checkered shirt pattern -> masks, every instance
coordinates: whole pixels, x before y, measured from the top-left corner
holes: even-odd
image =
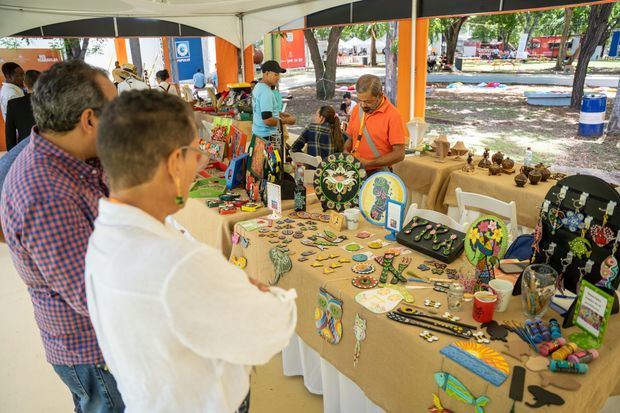
[[[98,200],[109,193],[99,160],[84,162],[70,155],[39,135],[35,128],[31,136],[31,141],[14,162],[4,184],[0,202],[0,217],[13,262],[20,276],[27,286],[34,308],[35,319],[38,325],[49,363],[62,365],[85,364],[98,364],[104,362],[87,309],[84,275],[86,250],[98,209]]]
[[[310,123],[306,128],[294,143],[293,143],[291,151],[296,152],[301,152],[306,145],[307,147],[305,152],[309,155],[314,156],[319,156],[323,159],[336,152],[331,135],[331,127],[321,124]]]

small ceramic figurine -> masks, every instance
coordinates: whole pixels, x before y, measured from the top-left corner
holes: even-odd
[[[537,185],[540,181],[542,177],[541,171],[535,168],[529,172],[528,178],[531,184],[533,185]]]
[[[522,166],[520,170],[522,174],[523,174],[527,177],[529,177],[529,173],[534,169],[532,167],[525,165],[523,166]]]
[[[492,156],[492,162],[498,165],[501,165],[504,158],[503,152],[499,151]]]
[[[469,173],[473,173],[475,172],[475,168],[473,164],[473,154],[470,152],[467,159],[467,163],[462,169],[463,172]]]
[[[485,148],[485,150],[483,154],[483,157],[478,164],[478,167],[485,169],[488,169],[491,164],[491,162],[489,159],[489,157],[490,153],[488,148]]]

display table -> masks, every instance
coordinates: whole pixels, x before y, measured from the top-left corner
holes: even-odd
[[[239,222],[266,216],[272,211],[265,207],[259,209],[253,212],[247,212],[238,210],[236,213],[228,215],[220,215],[217,208],[209,208],[206,204],[206,199],[190,198],[183,209],[182,209],[174,215],[175,220],[190,232],[195,239],[206,244],[222,251],[224,257],[229,257],[232,246],[232,241],[231,237],[235,224]],[[294,207],[294,200],[286,200],[282,202],[283,211],[290,210]],[[312,204],[318,201],[315,194],[309,194],[307,197],[307,203]],[[233,191],[245,194],[240,188]]]
[[[231,124],[242,132],[247,136],[248,145],[252,136],[252,121],[243,121],[233,120]],[[202,122],[203,120],[208,122],[213,123],[216,116],[202,111],[194,111],[194,118],[198,129],[203,128]]]
[[[450,398],[436,384],[432,374],[442,369],[460,379],[475,396],[487,395],[491,400],[484,412],[509,412],[513,402],[508,398],[510,378],[498,388],[438,353],[441,348],[460,339],[438,333],[439,341],[431,344],[419,337],[421,329],[391,321],[383,314],[374,314],[355,302],[355,295],[362,291],[351,285],[351,262],[327,275],[323,273],[323,267],[312,268],[315,255],[305,262],[297,261],[302,251],[314,249],[300,244],[295,238],[288,246],[292,252],[293,269],[282,276],[279,287],[297,289],[298,324],[296,331],[305,344],[318,353],[322,364],[324,360],[360,388],[368,399],[388,412],[422,412],[432,405],[434,392],[440,396],[443,406],[456,412],[473,411],[472,407]],[[616,344],[620,337],[620,326],[618,315],[613,315],[599,357],[590,366],[590,371],[585,376],[571,376],[582,383],[582,389],[574,392],[551,388],[567,401],[563,407],[549,407],[538,411],[577,411],[598,412],[617,385],[620,374],[620,347]],[[333,345],[323,340],[316,331],[314,314],[320,287],[343,301],[343,335],[339,344]],[[238,225],[234,229],[251,242],[246,249],[239,244],[233,247],[232,254],[247,257],[247,274],[266,282],[273,282],[274,273],[268,252],[273,246],[267,237],[259,237],[259,231],[247,232]],[[366,246],[367,242],[385,235],[385,231],[362,221],[359,230],[342,232],[365,247],[362,251],[372,251],[380,255],[382,250],[369,250]],[[356,312],[367,322],[366,338],[361,345],[361,354],[357,366],[353,366],[353,350],[356,342],[353,331],[354,319]],[[520,298],[513,297],[507,312],[497,314],[495,320],[523,320]],[[427,297],[443,302],[442,311],[447,307],[445,295],[431,290],[410,290],[419,304]],[[465,323],[476,324],[471,317],[472,303],[466,303],[463,311],[457,314]],[[419,273],[416,267],[428,258],[415,252],[406,256],[413,258],[409,269]],[[330,247],[323,255],[334,254],[349,258],[352,254],[339,247]],[[527,371],[526,385],[541,385],[538,374]],[[359,240],[353,235],[360,230],[367,230],[377,235],[367,240]],[[517,403],[516,412],[533,411],[521,403]],[[454,269],[465,264],[461,257],[449,266]],[[489,345],[499,351],[505,346],[500,341]],[[506,355],[507,361],[511,366],[521,364]],[[565,337],[578,329],[574,327],[565,331]],[[313,205],[308,212],[318,212],[318,205]],[[525,400],[532,402],[532,397],[526,390]],[[373,275],[378,277],[380,272],[377,265]],[[324,402],[326,408],[333,404],[333,400]],[[325,228],[326,224],[318,224],[319,230]],[[510,334],[509,339],[518,339],[516,335]],[[556,315],[552,311],[545,318]],[[333,260],[322,262],[329,265]]]
[[[437,210],[441,209],[443,197],[442,189],[451,172],[461,169],[466,163],[466,158],[459,160],[448,158],[443,162],[438,162],[433,153],[428,155],[414,156],[407,156],[403,161],[396,164],[393,167],[394,172],[402,178],[410,194],[410,203],[416,203],[419,208],[424,208]]]
[[[516,174],[503,174],[499,176],[490,176],[487,169],[476,168],[476,172],[469,174],[458,170],[451,173],[444,184],[443,195],[438,211],[444,212],[448,211],[448,215],[458,219],[458,213],[455,189],[459,187],[465,192],[472,192],[488,196],[505,202],[516,201],[518,225],[530,228],[534,228],[538,220],[539,210],[549,189],[553,187],[556,181],[541,182],[536,185],[527,184],[522,188],[517,187],[514,181]],[[515,170],[518,171],[522,165],[515,165]]]

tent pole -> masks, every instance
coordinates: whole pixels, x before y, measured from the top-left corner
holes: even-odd
[[[415,83],[416,75],[416,24],[417,14],[418,0],[412,0],[411,32],[411,42],[410,83],[411,90],[410,91],[409,114],[409,118],[407,121],[413,119],[414,115],[415,98],[416,90],[416,81]]]
[[[240,65],[241,65],[239,77],[239,82],[244,82],[245,74],[245,47],[244,28],[243,15],[241,12],[238,16],[240,28]]]

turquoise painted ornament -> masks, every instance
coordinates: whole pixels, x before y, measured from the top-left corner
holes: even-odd
[[[477,398],[455,377],[446,372],[441,371],[435,373],[434,376],[435,380],[441,389],[445,391],[447,395],[454,399],[474,406],[476,413],[484,413],[483,407],[487,405],[491,400],[486,396],[481,396]]]

